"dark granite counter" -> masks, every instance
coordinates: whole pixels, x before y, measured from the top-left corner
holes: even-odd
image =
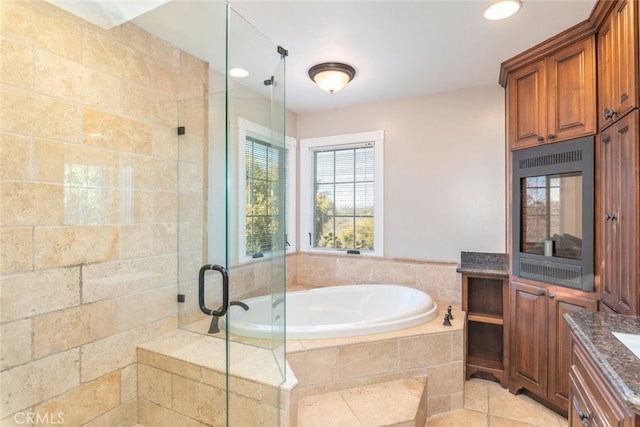
[[[461,252],[461,262],[458,266],[456,271],[460,273],[486,275],[508,277],[508,260],[506,254],[475,252]]]
[[[630,409],[636,413],[640,414],[640,358],[636,357],[627,347],[614,336],[611,332],[618,332],[634,334],[640,334],[640,317],[619,315],[604,313],[583,312],[565,314],[564,318],[580,342],[595,361],[597,366],[622,401],[626,403]]]

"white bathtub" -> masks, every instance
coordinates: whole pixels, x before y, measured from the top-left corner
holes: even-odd
[[[437,305],[427,293],[406,286],[382,284],[373,285],[349,285],[320,288],[305,291],[287,292],[286,297],[286,339],[313,339],[358,336],[391,331],[416,326],[427,322],[437,316]],[[249,307],[248,312],[238,306],[231,306],[229,312],[231,334],[253,338],[271,339],[274,325],[282,325],[283,304],[268,295],[243,300]],[[226,328],[226,318],[221,318],[220,323],[221,328]],[[274,304],[277,308],[272,311]]]

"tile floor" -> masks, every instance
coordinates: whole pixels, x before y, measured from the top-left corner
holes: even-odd
[[[507,389],[503,389],[498,383],[477,379],[465,382],[464,399],[464,408],[450,413],[437,415],[429,419],[427,427],[533,427],[568,427],[567,419],[546,408],[525,395],[513,395]]]

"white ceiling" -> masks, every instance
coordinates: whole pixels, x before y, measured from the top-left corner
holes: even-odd
[[[596,0],[523,0],[524,6],[515,16],[503,21],[489,21],[483,18],[483,11],[492,0],[336,1],[312,0],[260,1],[230,0],[231,7],[265,35],[274,45],[267,48],[271,54],[278,44],[289,50],[286,65],[286,104],[291,111],[302,113],[337,108],[478,86],[497,84],[501,62],[586,19]],[[164,5],[133,20],[133,22],[185,50],[210,62],[215,69],[224,64],[217,38],[224,40],[224,30],[208,8],[217,3],[219,11],[220,2],[184,1],[177,0]],[[340,60],[357,68],[357,76],[345,89],[332,95],[323,92],[312,83],[307,75],[308,69],[316,63]],[[252,55],[259,59],[261,49],[253,48]]]

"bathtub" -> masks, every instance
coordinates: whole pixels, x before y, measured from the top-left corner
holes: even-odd
[[[317,339],[358,336],[392,331],[415,326],[425,323],[437,316],[437,306],[429,294],[422,291],[401,285],[379,284],[365,285],[349,285],[326,287],[303,291],[290,292],[286,293],[286,339]],[[274,300],[271,295],[242,300],[249,306],[249,311],[237,306],[231,306],[229,310],[230,334],[252,338],[271,339],[274,325],[281,325],[281,319],[284,313],[284,305],[281,300]],[[226,318],[221,318],[220,323],[221,328],[226,328]]]

